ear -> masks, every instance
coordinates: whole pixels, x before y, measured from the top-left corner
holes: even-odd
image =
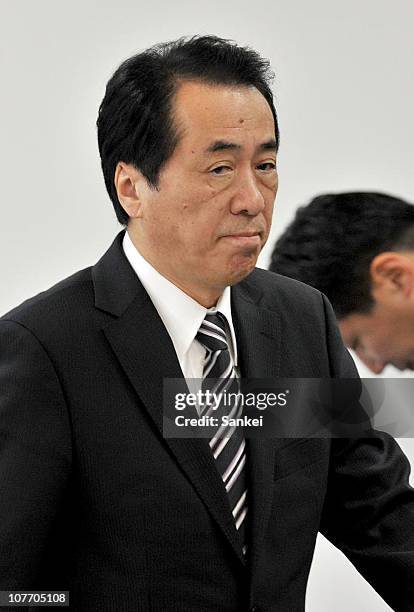
[[[139,190],[139,186],[143,178],[142,174],[131,164],[127,164],[121,161],[117,164],[115,172],[114,181],[119,201],[121,205],[130,218],[139,218],[141,215],[141,203]]]
[[[397,297],[402,298],[409,298],[414,296],[414,254],[395,252],[382,252],[374,258],[370,265],[370,276],[372,284],[372,292],[375,299],[383,297],[393,298]]]

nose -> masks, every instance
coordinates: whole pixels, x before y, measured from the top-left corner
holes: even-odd
[[[252,172],[250,172],[243,175],[238,184],[236,193],[233,196],[231,202],[231,212],[234,214],[239,214],[243,213],[251,216],[255,216],[264,210],[265,206],[265,200],[258,186],[256,178]]]
[[[381,358],[368,356],[362,351],[356,349],[356,353],[359,359],[375,374],[381,374],[387,364],[383,360],[379,359]]]

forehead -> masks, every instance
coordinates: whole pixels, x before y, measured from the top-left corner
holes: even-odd
[[[173,106],[174,120],[183,139],[204,141],[216,137],[225,137],[242,138],[250,135],[264,140],[274,137],[275,131],[274,121],[271,109],[265,98],[255,87],[243,86],[212,85],[195,81],[181,83],[177,91]]]

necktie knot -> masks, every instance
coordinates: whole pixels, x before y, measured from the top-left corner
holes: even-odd
[[[218,312],[214,314],[206,314],[205,318],[202,323],[196,336],[196,339],[205,347],[209,350],[214,352],[217,351],[223,351],[228,349],[228,347],[225,329],[226,321],[225,316]]]

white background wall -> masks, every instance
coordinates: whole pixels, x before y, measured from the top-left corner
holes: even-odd
[[[273,242],[293,216],[296,208],[323,190],[379,189],[413,200],[414,123],[412,119],[413,100],[414,6],[411,0],[312,0],[217,1],[201,3],[179,0],[174,3],[133,0],[35,0],[0,1],[0,45],[1,79],[0,116],[1,219],[0,232],[0,313],[74,271],[95,262],[119,230],[101,178],[95,131],[96,114],[108,77],[123,59],[153,43],[195,33],[214,33],[252,46],[270,59],[277,74],[275,89],[282,135],[280,158],[280,186],[271,239],[259,262],[266,267]],[[380,611],[389,609],[332,547],[319,540],[308,591],[307,611],[311,612]],[[402,441],[409,455],[414,458],[412,441]]]

